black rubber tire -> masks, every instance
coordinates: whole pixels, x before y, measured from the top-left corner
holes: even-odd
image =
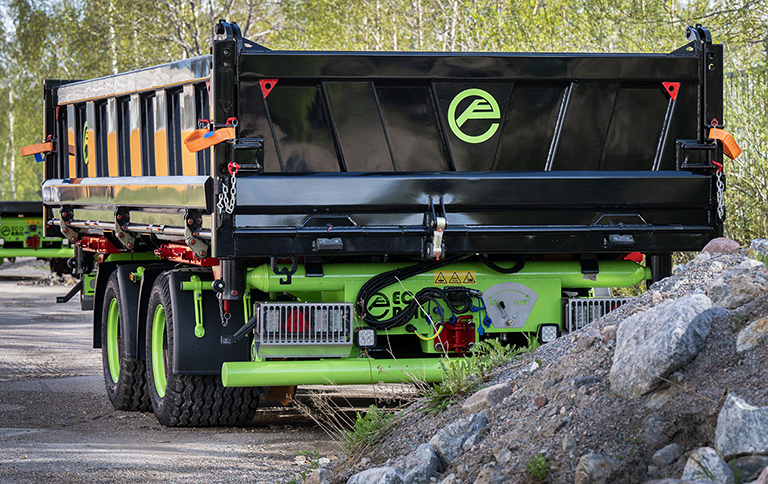
[[[118,349],[119,367],[119,376],[115,382],[109,368],[108,340],[108,323],[110,307],[113,300],[117,301],[118,313],[124,302],[120,300],[117,273],[112,273],[107,283],[104,296],[104,303],[102,308],[101,329],[101,341],[104,376],[108,398],[115,409],[127,411],[148,411],[152,408],[147,386],[145,362],[135,358],[128,358],[123,356]],[[119,345],[122,338],[122,332],[118,323],[118,339]]]
[[[54,258],[49,260],[49,264],[51,272],[54,272],[56,275],[61,276],[65,274],[71,274],[72,269],[68,266],[67,259],[61,258]]]
[[[161,424],[170,427],[185,427],[242,426],[250,422],[253,418],[257,409],[259,400],[256,388],[224,388],[220,375],[175,375],[170,366],[173,358],[174,321],[172,312],[168,272],[157,277],[150,295],[147,318],[146,341],[146,352],[148,387],[154,413]],[[166,385],[164,397],[159,395],[155,381],[152,353],[154,348],[152,343],[155,311],[161,305],[165,316],[164,353]]]

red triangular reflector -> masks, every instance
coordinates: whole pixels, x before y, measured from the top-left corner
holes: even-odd
[[[264,99],[266,98],[277,83],[279,81],[276,79],[263,79],[259,81],[262,91]]]
[[[669,94],[673,101],[675,101],[679,90],[680,82],[663,82],[662,84],[666,92]]]

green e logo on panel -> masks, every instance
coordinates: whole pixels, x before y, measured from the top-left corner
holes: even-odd
[[[449,107],[448,114],[448,122],[452,132],[462,141],[475,144],[484,142],[493,136],[496,132],[499,126],[499,122],[491,123],[487,130],[483,134],[475,135],[469,135],[460,130],[467,120],[500,120],[500,110],[497,102],[493,96],[484,90],[477,88],[471,88],[463,91],[454,97]],[[469,97],[475,97],[466,109],[457,116],[456,111],[459,103]]]

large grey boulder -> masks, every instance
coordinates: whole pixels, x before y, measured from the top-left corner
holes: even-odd
[[[708,286],[707,294],[714,303],[728,309],[736,309],[750,302],[761,295],[768,293],[768,272],[756,270],[733,269],[725,271]]]
[[[439,459],[436,453],[430,444],[426,443],[420,445],[414,452],[406,457],[404,464],[405,471],[404,480],[404,484],[425,484],[430,482],[430,478],[437,473],[439,464]]]
[[[580,458],[575,473],[574,484],[606,484],[613,482],[610,477],[619,467],[619,462],[614,459],[597,454],[586,454]]]
[[[611,390],[621,398],[630,398],[641,396],[655,389],[662,381],[659,377],[666,377],[692,360],[704,346],[706,339],[710,332],[713,319],[727,315],[727,311],[713,304],[709,298],[702,294],[696,294],[665,303],[629,317],[620,324],[617,333],[617,341],[610,373]]]
[[[681,478],[682,480],[699,481],[708,481],[727,484],[735,484],[735,478],[731,470],[728,466],[720,457],[715,450],[709,447],[703,447],[697,449],[690,454]]]
[[[768,317],[752,322],[742,329],[737,336],[736,348],[739,353],[751,350],[753,348],[765,340],[768,340]]]
[[[448,467],[453,460],[463,451],[462,447],[467,440],[477,435],[487,425],[487,419],[484,411],[472,415],[466,418],[456,421],[440,430],[429,442],[439,457],[442,470]]]
[[[688,480],[674,479],[666,478],[668,479],[662,479],[647,481],[643,484],[726,484],[724,483],[716,482],[712,481],[692,480]]]
[[[715,447],[725,460],[729,460],[735,457],[751,454],[757,454],[768,455],[768,407],[757,407],[750,405],[742,399],[731,393],[727,398],[718,416],[715,434]]]
[[[739,458],[736,458],[728,462],[728,464],[735,476],[737,472],[737,470],[741,472],[741,482],[747,483],[757,479],[762,471],[768,468],[768,455],[750,455]]]
[[[663,468],[671,464],[679,458],[682,454],[682,450],[677,443],[672,443],[655,452],[652,458],[653,463],[659,468]]]
[[[467,414],[473,414],[493,407],[497,405],[513,392],[513,387],[507,383],[502,383],[481,389],[469,397],[462,406],[462,410]]]
[[[399,469],[392,467],[379,467],[365,470],[352,476],[348,479],[347,484],[403,484],[403,474]]]
[[[737,253],[740,247],[738,242],[724,237],[719,237],[712,240],[700,251],[704,253],[716,254],[720,253],[727,254]]]

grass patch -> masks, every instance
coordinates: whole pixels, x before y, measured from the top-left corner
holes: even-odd
[[[363,416],[359,411],[356,415],[355,421],[351,429],[342,430],[341,434],[343,450],[351,453],[358,449],[367,447],[373,445],[382,439],[391,430],[395,417],[394,413],[386,409],[381,409],[372,404]]]
[[[550,470],[550,463],[548,458],[540,452],[530,457],[526,465],[526,473],[533,482],[542,482],[548,477]]]
[[[439,361],[443,375],[442,382],[427,389],[424,393],[425,406],[423,410],[430,413],[438,413],[446,408],[455,400],[471,394],[490,378],[495,369],[522,355],[533,351],[536,345],[532,344],[524,348],[505,346],[495,339],[489,339],[476,344],[471,351],[473,357],[464,357],[444,358]]]

